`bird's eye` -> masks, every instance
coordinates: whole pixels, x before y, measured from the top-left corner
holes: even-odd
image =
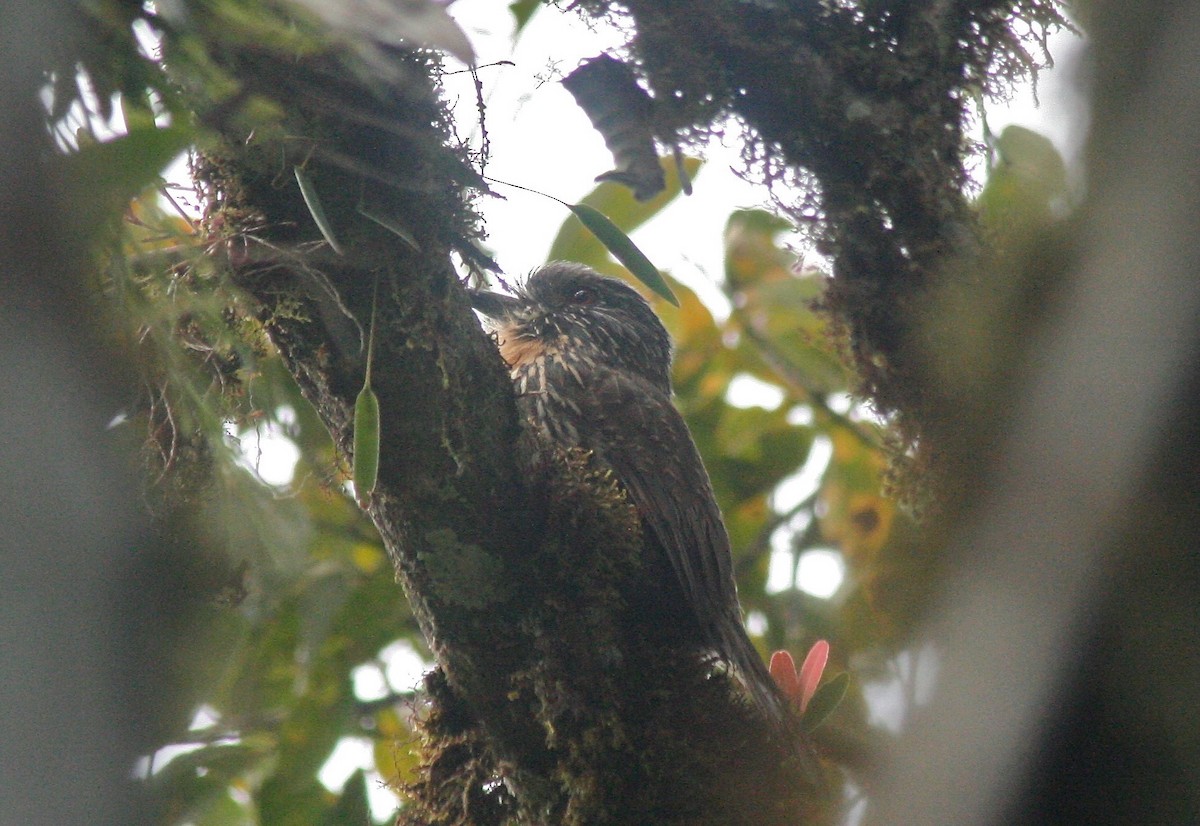
[[[597,299],[597,294],[593,289],[587,288],[582,288],[575,291],[571,297],[573,303],[585,306],[594,304]]]

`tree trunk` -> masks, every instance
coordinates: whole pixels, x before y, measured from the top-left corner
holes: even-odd
[[[353,405],[364,376],[367,333],[378,283],[373,378],[382,416],[379,480],[368,507],[440,668],[430,679],[422,776],[401,819],[414,823],[630,823],[780,824],[821,821],[831,804],[814,758],[779,741],[726,676],[674,648],[671,629],[648,628],[624,607],[643,554],[640,521],[613,482],[575,454],[537,465],[517,423],[512,387],[494,345],[482,331],[450,264],[451,252],[477,262],[475,218],[464,204],[485,187],[451,140],[432,80],[438,69],[427,57],[397,55],[393,82],[360,82],[341,62],[321,57],[287,64],[248,51],[226,55],[226,69],[245,84],[237,99],[200,105],[201,118],[223,137],[206,151],[199,177],[211,195],[210,228],[221,233],[238,283],[258,300],[261,321],[344,456],[351,458]],[[286,112],[272,130],[247,123],[241,104],[257,95],[277,98]],[[313,214],[323,212],[339,252],[323,241]],[[296,174],[309,190],[307,206]]]

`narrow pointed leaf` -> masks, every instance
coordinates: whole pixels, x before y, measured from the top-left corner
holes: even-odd
[[[658,270],[626,234],[622,231],[605,215],[587,204],[568,204],[567,206],[576,216],[630,272],[649,288],[678,308],[679,302]]]
[[[355,408],[353,442],[354,440],[353,477],[356,497],[360,505],[365,507],[376,485],[379,465],[380,443],[380,413],[378,399],[369,384],[365,384],[356,399]]]
[[[295,165],[294,173],[304,200],[320,232],[330,246],[337,254],[342,255],[343,251],[337,240],[320,200],[315,187],[311,179],[301,167]]]
[[[813,731],[823,723],[828,718],[841,702],[847,691],[849,684],[849,674],[844,672],[839,674],[817,689],[810,702],[802,718],[802,724],[806,731]]]
[[[578,201],[602,212],[626,234],[630,234],[667,208],[681,193],[681,180],[672,158],[660,158],[667,184],[665,190],[650,200],[642,202],[636,200],[628,188],[612,182],[601,183]],[[578,219],[567,219],[560,227],[551,245],[547,260],[570,260],[588,265],[605,274],[615,274],[605,266],[608,256],[603,245]],[[704,165],[698,158],[685,157],[683,161],[688,177],[694,178]]]
[[[421,251],[421,246],[412,234],[397,221],[385,217],[360,204],[356,208],[359,213],[373,222],[393,233],[415,251]]]

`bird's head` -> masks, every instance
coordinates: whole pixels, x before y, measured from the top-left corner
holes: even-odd
[[[551,354],[586,367],[600,365],[640,375],[670,394],[671,343],[667,331],[644,298],[625,282],[603,276],[583,265],[566,262],[554,262],[534,271],[514,296],[479,290],[470,290],[472,306],[489,320],[505,360],[513,369],[531,360]]]

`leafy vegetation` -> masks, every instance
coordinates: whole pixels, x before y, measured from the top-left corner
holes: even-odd
[[[144,431],[147,499],[161,516],[185,510],[204,554],[192,625],[176,651],[178,680],[159,753],[148,755],[143,781],[162,801],[169,824],[325,824],[366,822],[372,789],[388,788],[401,802],[418,780],[423,702],[411,685],[385,678],[403,651],[432,660],[381,539],[349,493],[350,466],[266,333],[282,317],[306,323],[312,306],[282,301],[267,316],[232,273],[275,243],[271,226],[255,232],[256,217],[215,209],[238,206],[222,173],[217,135],[234,123],[287,142],[291,125],[280,101],[238,75],[220,50],[321,62],[323,72],[376,66],[360,53],[338,58],[320,26],[280,4],[220,0],[188,4],[179,18],[134,3],[104,0],[79,6],[79,14],[103,32],[78,62],[51,67],[52,107],[68,173],[91,183],[95,267],[114,335],[138,355],[139,380],[122,427]],[[908,642],[936,580],[936,557],[923,550],[912,515],[886,488],[896,448],[885,419],[857,400],[862,381],[846,366],[856,345],[819,307],[830,273],[803,265],[789,246],[789,221],[760,210],[739,210],[728,216],[721,287],[733,310],[723,319],[671,274],[651,298],[674,338],[676,398],[704,455],[735,549],[740,592],[764,655],[777,648],[803,653],[818,639],[828,639],[838,688],[848,693],[812,737],[835,783],[862,790],[878,741],[892,736],[868,711],[867,685],[899,685],[910,699],[916,677]],[[1069,207],[1061,160],[1039,136],[1009,131],[995,140],[997,162],[977,202],[983,228],[998,237],[997,249],[1023,249],[1030,235],[1047,231]],[[328,242],[365,197],[309,176],[302,164],[283,163],[273,188],[299,186],[320,233],[301,234],[263,268],[306,267],[303,256]],[[672,204],[680,189],[674,161],[663,159],[668,190],[644,203],[615,183],[602,183],[581,202],[627,234]],[[577,214],[565,220],[547,257],[582,262],[606,273],[638,281],[611,253],[615,243],[586,231]],[[160,177],[166,162],[190,145],[205,155],[198,167],[208,210],[202,220],[177,207]],[[820,552],[844,565],[844,576],[831,595],[814,596],[794,574],[806,556]],[[323,783],[320,773],[340,744],[365,744],[370,764],[339,783]],[[487,253],[475,253],[469,215],[438,239],[478,275]],[[294,444],[298,458],[289,480],[270,482],[261,473],[259,448]],[[428,230],[400,203],[380,197],[404,232]],[[114,100],[125,121],[120,137],[87,133],[114,114]],[[437,73],[436,62],[424,56],[398,61],[403,71]],[[170,46],[165,64],[145,46],[150,28]],[[756,380],[764,401],[742,399],[734,389],[748,378]],[[523,27],[538,4],[513,3],[513,14]],[[379,230],[374,219],[353,225],[352,238]],[[316,157],[330,145],[316,139],[305,151]],[[1000,304],[1024,300],[1018,291],[994,298]],[[360,326],[347,334],[365,344],[369,332]],[[684,166],[693,178],[701,162],[688,158]],[[321,185],[335,196],[321,208]],[[959,344],[986,351],[979,340]]]

